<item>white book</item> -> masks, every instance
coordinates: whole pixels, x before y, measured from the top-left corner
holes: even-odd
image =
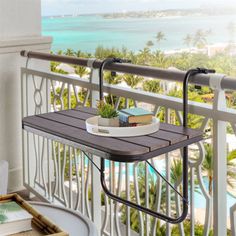
[[[13,201],[9,201],[11,202],[0,202],[0,236],[4,236],[32,230],[31,222],[33,217],[28,212],[15,202]]]

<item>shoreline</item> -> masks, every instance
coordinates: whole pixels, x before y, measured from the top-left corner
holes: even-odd
[[[218,7],[216,6],[212,8],[206,8],[204,7],[194,8],[167,9],[159,10],[131,11],[127,11],[100,13],[86,13],[78,14],[80,13],[74,14],[56,15],[52,15],[42,16],[42,18],[57,18],[72,17],[101,16],[106,19],[133,18],[157,18],[181,16],[208,16],[229,15],[236,14],[236,7]]]
[[[192,47],[188,47],[176,49],[162,50],[157,49],[153,49],[149,47],[143,47],[149,49],[151,54],[152,53],[158,51],[159,51],[165,55],[166,56],[170,56],[172,55],[185,53],[196,54],[200,53],[208,55],[210,57],[211,57],[218,53],[222,53],[226,50],[229,45],[229,43],[227,42],[215,42],[217,43],[208,44],[203,48]],[[233,46],[235,49],[235,51],[232,52],[232,55],[236,55],[236,42],[235,44],[234,42]],[[127,48],[124,46],[120,48],[118,47],[114,49],[118,50],[122,50],[122,48]],[[113,47],[106,47],[100,46],[104,49],[110,49]],[[131,52],[138,53],[140,50],[135,51],[131,50],[129,51]],[[52,50],[53,53],[57,53],[58,50],[54,49],[56,50]],[[90,53],[85,50],[84,52],[86,53]],[[64,50],[67,51],[65,50],[70,49],[72,48],[68,48]],[[83,52],[82,50],[78,49],[78,50]],[[94,54],[95,52],[91,53]]]

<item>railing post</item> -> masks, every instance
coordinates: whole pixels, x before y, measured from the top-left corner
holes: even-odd
[[[167,183],[166,185],[166,215],[171,216],[171,192],[170,187]],[[166,177],[167,181],[170,181],[171,176],[170,169],[171,162],[170,158],[170,154],[168,153],[165,154],[166,172]],[[165,121],[166,123],[170,123],[171,117],[171,113],[170,109],[166,107],[165,110]],[[171,227],[170,223],[166,223],[166,236],[170,236],[171,234]]]
[[[218,120],[217,116],[214,116],[213,123],[213,205],[214,203],[213,211],[214,219],[213,217],[214,227],[214,236],[227,236],[227,202],[226,198],[227,188],[227,167],[226,144],[226,122]],[[226,103],[225,94],[223,90],[215,90],[214,95],[213,112],[216,112],[218,110],[226,110]]]
[[[91,69],[90,82],[90,83],[95,84],[99,84],[99,70],[97,69]],[[99,99],[99,92],[97,91],[91,91],[91,107],[95,107],[94,108],[97,106],[97,102]]]
[[[101,191],[100,178],[100,174],[99,172],[93,164],[92,167],[91,185],[92,195],[92,219],[96,226],[98,230],[99,234],[100,234],[102,216],[101,205]],[[91,73],[90,82],[98,84],[99,80],[99,71],[97,70],[92,69]],[[96,108],[97,100],[99,100],[99,92],[95,91],[91,91],[91,106]],[[100,158],[95,156],[93,156],[93,160],[99,168],[100,164]]]
[[[232,236],[236,236],[236,203],[230,207],[230,218],[231,230],[231,234]],[[236,125],[235,123],[231,123],[231,125],[235,135],[236,135]],[[228,155],[228,151],[227,149],[227,153]]]

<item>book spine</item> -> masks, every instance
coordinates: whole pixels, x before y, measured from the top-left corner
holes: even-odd
[[[119,120],[124,123],[128,123],[129,115],[122,112],[119,112]]]
[[[122,122],[120,119],[119,125],[120,123],[120,127],[129,127],[131,125],[127,122]]]

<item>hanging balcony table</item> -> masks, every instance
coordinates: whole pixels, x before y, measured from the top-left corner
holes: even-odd
[[[178,126],[162,123],[159,130],[152,134],[134,137],[106,137],[98,136],[88,133],[86,129],[86,119],[95,116],[97,113],[96,109],[90,108],[81,108],[32,116],[24,118],[22,122],[23,127],[26,131],[73,146],[80,149],[84,152],[90,153],[100,157],[101,161],[101,168],[99,169],[92,159],[88,157],[91,162],[97,167],[100,172],[100,179],[103,190],[112,199],[150,215],[171,223],[180,223],[185,219],[188,213],[188,145],[195,143],[203,139],[203,134],[202,132],[187,128],[188,108],[188,83],[191,76],[200,73],[215,73],[215,71],[202,68],[196,68],[188,71],[185,76],[183,83],[183,126]],[[107,187],[105,179],[105,160],[108,160],[127,163],[145,161],[180,197],[181,195],[183,209],[181,215],[175,218],[169,216],[152,210],[122,198],[112,193]],[[183,194],[179,193],[155,168],[148,160],[162,154],[172,151],[179,148],[183,148],[183,159],[182,163],[183,177]],[[103,101],[103,70],[106,64],[111,63],[122,63],[122,59],[109,58],[104,60],[100,68],[99,80],[100,101]]]
[[[86,130],[85,120],[90,117],[94,116],[96,114],[96,110],[92,108],[80,108],[76,109],[61,111],[26,117],[22,120],[23,129],[29,132],[69,145],[73,146],[80,149],[85,152],[93,154],[101,158],[101,183],[104,190],[110,197],[122,203],[135,208],[151,215],[172,223],[177,223],[183,220],[187,214],[188,204],[187,195],[188,175],[187,170],[184,172],[183,181],[183,214],[177,218],[173,218],[151,210],[133,203],[114,195],[110,192],[106,186],[104,173],[105,167],[104,165],[105,159],[113,161],[129,163],[130,162],[147,161],[152,158],[179,148],[182,148],[202,140],[202,132],[180,126],[176,126],[164,123],[160,123],[160,130],[152,134],[143,136],[134,137],[118,138],[97,136],[89,133]],[[183,163],[186,169],[187,169],[187,158],[183,158]]]
[[[61,140],[67,144],[73,144],[86,151],[112,161],[123,162],[128,162],[143,161],[191,144],[200,141],[202,138],[202,132],[180,126],[176,126],[164,123],[160,123],[160,130],[155,133],[149,135],[134,137],[105,137],[89,134],[86,130],[85,120],[90,117],[96,115],[96,110],[92,108],[80,108],[76,109],[68,110],[43,114],[42,115],[30,116],[23,119],[23,128],[28,131],[36,134],[54,139]]]

